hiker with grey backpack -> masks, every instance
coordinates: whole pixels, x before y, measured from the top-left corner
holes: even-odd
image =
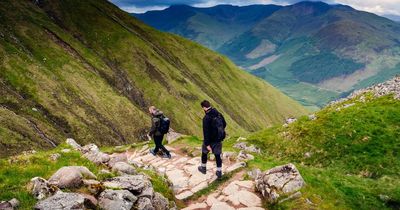
[[[150,149],[150,153],[156,156],[160,149],[164,154],[163,157],[171,159],[171,155],[169,151],[163,146],[162,142],[165,134],[169,133],[170,122],[169,118],[165,117],[165,116],[162,111],[158,110],[156,107],[152,106],[148,109],[151,115],[151,121],[152,125],[149,134],[150,137],[153,138],[155,144],[155,148],[154,149]]]
[[[222,142],[226,136],[225,130],[226,126],[226,122],[222,114],[218,112],[215,108],[212,107],[209,101],[205,100],[200,104],[205,113],[203,120],[203,134],[204,138],[202,147],[201,164],[198,169],[201,173],[206,174],[207,171],[206,168],[208,153],[212,152],[215,156],[217,166],[216,173],[218,179],[222,179],[222,160],[221,156],[222,152]]]

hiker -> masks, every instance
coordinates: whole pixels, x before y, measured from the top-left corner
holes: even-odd
[[[222,149],[222,142],[224,139],[226,134],[225,133],[226,122],[222,114],[219,113],[216,109],[212,107],[209,101],[205,100],[200,104],[205,113],[203,120],[203,136],[204,138],[202,147],[201,164],[198,169],[201,173],[206,174],[207,155],[211,151],[215,156],[217,167],[216,174],[219,180],[222,176],[222,161],[221,157]]]
[[[164,116],[163,112],[159,110],[154,106],[152,106],[148,108],[151,115],[151,117],[152,125],[148,136],[152,137],[155,143],[155,147],[154,149],[150,149],[150,153],[156,156],[159,150],[161,149],[164,153],[163,157],[171,159],[171,155],[169,151],[163,146],[162,142],[165,134],[167,134],[169,129],[170,122],[168,118]]]

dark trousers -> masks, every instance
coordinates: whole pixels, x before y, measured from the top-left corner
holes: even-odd
[[[212,152],[215,156],[216,162],[218,168],[222,167],[222,160],[221,156],[222,150],[222,143],[220,142],[216,143],[213,143],[210,145],[212,150]],[[206,147],[207,146],[203,144],[202,149],[202,154],[201,158],[202,164],[206,164],[207,162],[207,157],[209,152]]]
[[[155,147],[154,152],[156,153],[160,150],[164,152],[166,154],[170,154],[170,152],[164,147],[162,143],[163,139],[164,136],[162,135],[160,136],[153,136],[155,144]]]

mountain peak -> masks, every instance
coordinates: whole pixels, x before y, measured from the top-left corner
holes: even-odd
[[[332,5],[319,1],[303,1],[289,6],[290,10],[296,14],[301,15],[316,15],[327,12],[329,10],[332,8]]]

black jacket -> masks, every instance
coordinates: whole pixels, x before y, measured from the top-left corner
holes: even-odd
[[[204,144],[207,146],[213,144],[211,143],[216,143],[220,141],[217,138],[217,129],[214,124],[214,118],[221,114],[214,108],[210,108],[206,113],[203,119],[203,130]],[[223,121],[226,126],[226,123],[224,119]]]
[[[155,114],[152,114],[151,121],[152,125],[149,134],[151,136],[163,136],[163,135],[159,130],[161,117],[163,116],[163,112],[158,110],[157,110]]]

